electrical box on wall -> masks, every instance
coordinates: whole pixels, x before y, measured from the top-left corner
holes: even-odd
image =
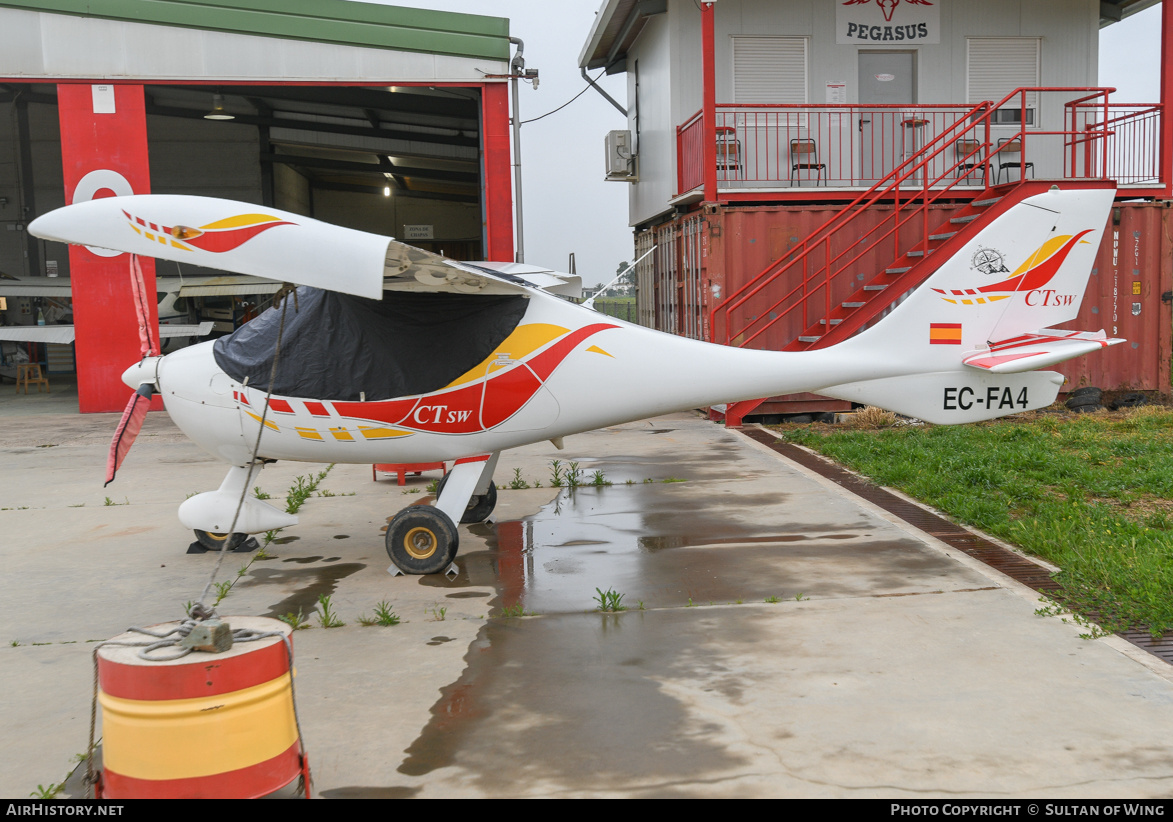
[[[611,180],[635,182],[637,178],[637,159],[632,150],[631,132],[627,130],[614,130],[607,133],[605,140],[606,166],[606,179]]]

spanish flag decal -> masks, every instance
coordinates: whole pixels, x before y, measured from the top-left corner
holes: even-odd
[[[962,341],[961,339],[962,323],[931,323],[929,329],[929,343],[935,345],[960,345]]]

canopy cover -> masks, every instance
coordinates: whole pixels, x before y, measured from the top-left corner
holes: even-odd
[[[235,380],[267,392],[283,310],[285,321],[273,393],[283,396],[344,401],[373,401],[428,393],[442,388],[487,358],[521,321],[529,301],[522,295],[501,296],[390,292],[380,301],[308,287],[297,288],[297,311],[292,293],[283,308],[272,308],[214,343],[214,356],[219,367]]]

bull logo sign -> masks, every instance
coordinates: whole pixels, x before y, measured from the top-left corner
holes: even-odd
[[[911,44],[940,43],[939,9],[937,3],[926,0],[841,0],[837,7],[836,20],[836,42],[840,44],[877,43],[891,44],[902,43]]]

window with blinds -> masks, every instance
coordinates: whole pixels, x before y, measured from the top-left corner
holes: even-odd
[[[968,38],[967,88],[968,102],[974,104],[987,100],[997,102],[1018,87],[1036,87],[1040,85],[1040,60],[1041,42],[1039,38]],[[994,114],[993,122],[1018,125],[1023,116],[1020,101],[1016,99]],[[1037,93],[1026,93],[1026,125],[1034,125],[1034,113],[1037,108]]]
[[[803,37],[733,36],[732,40],[733,52],[733,95],[735,103],[790,104],[807,104],[807,40]]]

